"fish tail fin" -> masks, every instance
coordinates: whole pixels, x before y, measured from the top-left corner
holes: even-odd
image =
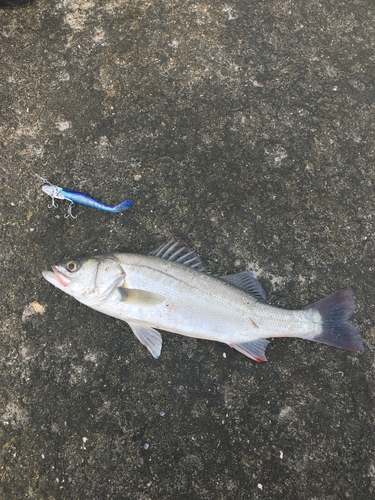
[[[361,335],[357,328],[352,325],[349,320],[354,311],[356,306],[353,291],[349,288],[338,291],[322,299],[315,303],[304,308],[306,310],[310,309],[318,311],[321,316],[322,326],[322,330],[319,334],[309,337],[303,337],[310,340],[343,349],[353,351],[359,351],[363,350],[363,345]]]
[[[115,207],[114,208],[113,210],[118,213],[124,211],[128,209],[132,206],[132,201],[130,200],[126,200],[124,201]]]

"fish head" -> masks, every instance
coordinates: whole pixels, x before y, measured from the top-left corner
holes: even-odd
[[[115,256],[101,256],[99,257],[84,259],[72,259],[62,263],[51,266],[52,271],[47,270],[42,272],[43,277],[49,282],[66,293],[74,297],[81,302],[91,306],[100,302],[109,296],[115,289],[123,284],[125,280],[125,272]]]
[[[42,187],[42,191],[52,198],[60,199],[64,199],[64,196],[60,194],[61,188],[58,187],[53,185],[43,185]]]

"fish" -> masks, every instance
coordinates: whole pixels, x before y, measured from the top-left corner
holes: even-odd
[[[250,270],[231,275],[217,276],[210,273],[205,269],[197,252],[174,237],[146,256],[128,253],[117,253],[89,258],[76,258],[51,266],[52,270],[43,271],[42,276],[55,287],[95,310],[127,322],[134,334],[156,359],[160,356],[162,345],[161,330],[189,337],[221,342],[237,350],[255,361],[266,361],[265,351],[269,342],[266,338],[293,337],[309,340],[352,351],[361,351],[363,347],[361,333],[348,321],[356,306],[352,289],[342,289],[300,310],[287,310],[267,304],[265,292]]]
[[[77,218],[73,216],[71,210],[74,203],[78,203],[113,213],[118,213],[129,209],[132,205],[132,200],[126,200],[116,206],[112,207],[105,204],[84,193],[65,189],[54,185],[42,185],[42,191],[52,198],[52,204],[47,208],[58,207],[54,200],[57,199],[72,201],[68,209],[68,213],[65,217]]]

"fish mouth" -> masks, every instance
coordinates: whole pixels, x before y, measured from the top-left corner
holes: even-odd
[[[51,266],[53,272],[47,270],[42,272],[42,276],[49,282],[58,288],[63,289],[67,287],[70,283],[72,281],[68,277],[61,273],[55,265]]]

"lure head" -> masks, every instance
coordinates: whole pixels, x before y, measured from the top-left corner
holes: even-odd
[[[79,301],[91,306],[103,300],[111,294],[114,289],[122,285],[125,279],[125,272],[115,256],[101,256],[99,257],[84,259],[72,259],[60,264],[52,265],[52,271],[43,271],[42,275],[45,279],[58,288],[68,294],[73,296]]]
[[[65,199],[65,197],[60,193],[62,190],[63,189],[53,185],[43,185],[42,188],[43,192],[45,193],[52,198],[61,199]]]

